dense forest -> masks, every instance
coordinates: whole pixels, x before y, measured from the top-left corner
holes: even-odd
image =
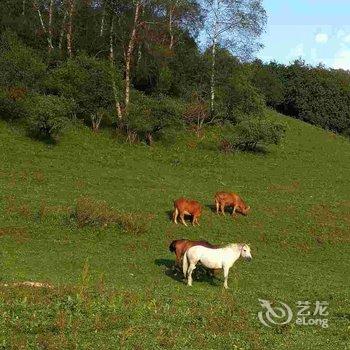
[[[259,39],[265,28],[267,16],[260,0],[77,0],[3,0],[0,4],[0,118],[24,128],[30,137],[57,142],[67,126],[81,121],[97,132],[102,128],[114,129],[129,142],[143,141],[150,145],[170,131],[178,133],[189,129],[199,137],[207,125],[219,125],[226,130],[226,137],[221,139],[220,146],[230,150],[236,149],[251,150],[273,143],[278,144],[285,132],[284,123],[276,123],[265,117],[266,105],[291,116],[339,133],[350,135],[350,75],[347,71],[327,69],[323,66],[311,67],[299,60],[287,66],[273,62],[265,63],[254,59],[254,55],[261,46]]]

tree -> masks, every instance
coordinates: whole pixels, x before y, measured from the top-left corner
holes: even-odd
[[[202,7],[206,14],[205,27],[207,35],[207,39],[211,48],[211,58],[212,60],[211,67],[210,90],[211,112],[214,116],[215,91],[216,61],[217,45],[227,48],[239,56],[245,58],[249,57],[252,53],[261,46],[257,41],[265,26],[266,22],[266,14],[262,4],[262,0],[202,0]]]

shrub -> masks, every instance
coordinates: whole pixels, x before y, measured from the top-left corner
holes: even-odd
[[[173,127],[179,128],[183,126],[182,115],[184,108],[183,104],[168,98],[152,98],[140,93],[135,92],[127,114],[126,121],[126,125],[129,136],[134,133],[141,139],[147,141],[148,145],[152,144],[154,138],[162,138],[165,129]]]
[[[285,126],[281,124],[270,121],[265,119],[254,118],[242,121],[236,125],[233,132],[232,148],[237,149],[251,151],[255,151],[262,146],[264,148],[271,144],[279,144],[284,136],[285,132]]]
[[[48,139],[56,142],[71,118],[73,107],[73,103],[65,98],[49,95],[39,95],[35,94],[28,97],[24,102],[24,106],[27,115],[26,124],[30,135],[39,139]]]
[[[210,118],[210,114],[209,107],[208,103],[202,99],[197,95],[193,95],[193,102],[187,104],[184,112],[183,117],[186,123],[193,126],[197,136],[200,136],[204,125],[204,123],[208,122]]]
[[[83,119],[88,123],[98,128],[102,120],[108,120],[108,115],[114,111],[115,99],[113,83],[116,89],[117,97],[120,101],[122,88],[122,81],[117,71],[111,68],[110,64],[106,61],[102,61],[84,56],[80,56],[69,60],[51,72],[44,85],[50,93],[74,100],[76,109],[75,111],[78,117]]]
[[[26,89],[22,88],[15,88],[9,89],[0,87],[0,115],[2,119],[9,120],[18,120],[24,118],[25,112],[22,101],[26,93]]]
[[[100,227],[106,227],[116,225],[128,233],[139,234],[145,233],[147,229],[147,226],[143,216],[132,213],[123,213],[111,208],[105,201],[99,201],[86,197],[82,197],[77,200],[77,202],[74,210],[70,217],[77,222],[78,227],[82,228],[87,226]]]
[[[40,57],[31,49],[27,47],[18,39],[16,35],[10,32],[5,32],[0,39],[0,86],[12,88],[20,87],[32,90],[39,90],[41,83],[46,72],[47,67],[42,61]]]
[[[256,117],[261,115],[264,113],[265,103],[262,96],[250,82],[246,74],[242,71],[238,71],[237,73],[228,79],[227,83],[217,90],[217,113],[219,118],[235,124],[248,117]]]

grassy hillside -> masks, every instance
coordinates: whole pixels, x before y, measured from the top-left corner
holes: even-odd
[[[4,123],[0,123],[0,280],[0,344],[3,348],[94,349],[165,349],[349,349],[350,190],[350,141],[304,123],[271,113],[271,118],[283,119],[288,125],[287,137],[280,147],[272,148],[269,154],[220,154],[212,147],[215,136],[208,134],[201,142],[193,136],[175,142],[170,146],[158,145],[152,148],[142,145],[131,146],[114,139],[107,133],[93,134],[84,127],[72,129],[56,147],[31,140]],[[192,289],[170,271],[174,257],[168,250],[169,241],[179,238],[205,239],[214,243],[249,242],[252,248],[253,262],[239,261],[230,272],[228,291],[223,290],[221,281],[204,278],[194,281]],[[149,224],[145,233],[126,232],[115,226],[104,228],[79,228],[68,216],[81,196],[105,201],[112,207],[125,213],[143,214]],[[267,328],[258,321],[257,314],[261,309],[258,299],[284,302],[297,312],[296,301],[329,301],[329,327],[289,325]],[[238,191],[252,208],[251,216],[234,218],[217,216],[211,210],[214,192],[224,189]],[[169,216],[173,200],[181,195],[199,200],[205,207],[200,227],[184,227],[170,223]],[[13,286],[11,282],[38,281],[54,284],[52,290]]]

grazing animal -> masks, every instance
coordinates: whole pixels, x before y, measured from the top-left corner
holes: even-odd
[[[174,201],[174,205],[173,220],[175,224],[179,223],[177,221],[178,216],[179,216],[182,223],[186,226],[187,226],[186,221],[185,223],[184,216],[187,215],[191,215],[192,217],[192,225],[194,226],[195,224],[199,225],[199,223],[198,219],[201,215],[202,209],[200,204],[196,201],[192,200],[188,200],[182,197]]]
[[[228,288],[227,282],[229,270],[240,256],[248,260],[252,259],[249,245],[245,244],[234,244],[234,243],[222,248],[214,249],[201,246],[193,246],[186,251],[183,258],[183,273],[189,286],[192,286],[192,273],[195,268],[197,263],[200,262],[204,266],[210,269],[223,269],[224,273],[224,288]]]
[[[194,246],[199,245],[206,247],[215,249],[219,247],[220,246],[213,245],[210,243],[206,241],[196,241],[185,239],[178,239],[180,240],[176,240],[172,241],[169,247],[169,251],[175,253],[176,257],[176,262],[178,266],[180,266],[183,256],[188,249]]]
[[[236,212],[238,212],[244,215],[247,215],[250,210],[250,206],[247,206],[239,195],[235,193],[217,192],[215,195],[215,201],[216,211],[218,215],[219,213],[219,208],[224,216],[225,206],[229,206],[233,207],[232,217]]]

